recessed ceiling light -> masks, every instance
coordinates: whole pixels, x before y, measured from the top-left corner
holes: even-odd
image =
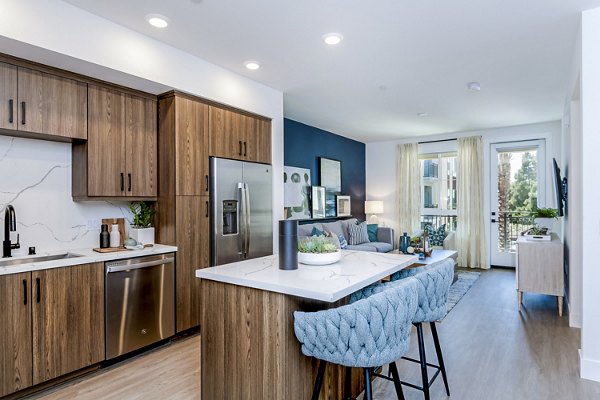
[[[343,35],[342,35],[338,33],[328,33],[324,35],[323,34],[322,38],[325,43],[329,45],[336,45],[340,43],[343,39]]]
[[[157,28],[166,28],[168,25],[169,20],[165,16],[158,14],[150,14],[146,16],[146,21],[147,19],[148,23]]]
[[[247,69],[252,70],[256,70],[260,68],[260,64],[258,62],[254,61],[246,61],[244,64]]]
[[[418,113],[417,116],[420,117],[424,117],[428,116],[428,113],[422,112],[420,113]]]
[[[479,82],[473,81],[474,82],[470,82],[467,84],[467,88],[471,91],[480,91],[481,89],[480,83]]]

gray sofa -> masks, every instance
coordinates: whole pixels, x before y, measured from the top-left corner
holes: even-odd
[[[321,231],[328,231],[334,233],[339,237],[339,235],[343,235],[346,240],[349,241],[348,226],[350,224],[356,224],[357,219],[354,218],[350,219],[322,223],[318,222],[300,225],[298,227],[298,239],[301,240],[303,238],[311,236],[313,228],[315,227]],[[388,252],[393,250],[395,245],[395,240],[394,231],[392,228],[379,226],[377,233],[377,242],[369,242],[357,245],[352,245],[348,244],[346,250],[354,250],[376,252]]]

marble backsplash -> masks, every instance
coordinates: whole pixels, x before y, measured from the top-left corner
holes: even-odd
[[[55,251],[99,247],[99,229],[92,226],[88,227],[88,223],[105,218],[125,217],[127,226],[132,217],[127,202],[98,201],[88,202],[74,202],[71,196],[71,144],[29,139],[0,136],[0,200],[1,240],[4,240],[4,214],[6,205],[12,204],[16,211],[17,223],[17,232],[11,232],[11,239],[16,242],[16,233],[20,234],[21,249],[13,251],[13,255],[27,254],[28,246],[35,246],[38,254]]]

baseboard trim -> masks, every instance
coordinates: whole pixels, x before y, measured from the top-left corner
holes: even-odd
[[[569,326],[573,328],[577,328],[581,329],[582,327],[582,315],[580,314],[571,313],[569,309]]]
[[[600,360],[587,359],[583,357],[580,351],[580,378],[600,382]]]

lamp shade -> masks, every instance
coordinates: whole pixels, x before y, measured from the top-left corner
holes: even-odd
[[[383,201],[365,201],[365,213],[368,214],[381,214],[384,212],[383,205]]]

